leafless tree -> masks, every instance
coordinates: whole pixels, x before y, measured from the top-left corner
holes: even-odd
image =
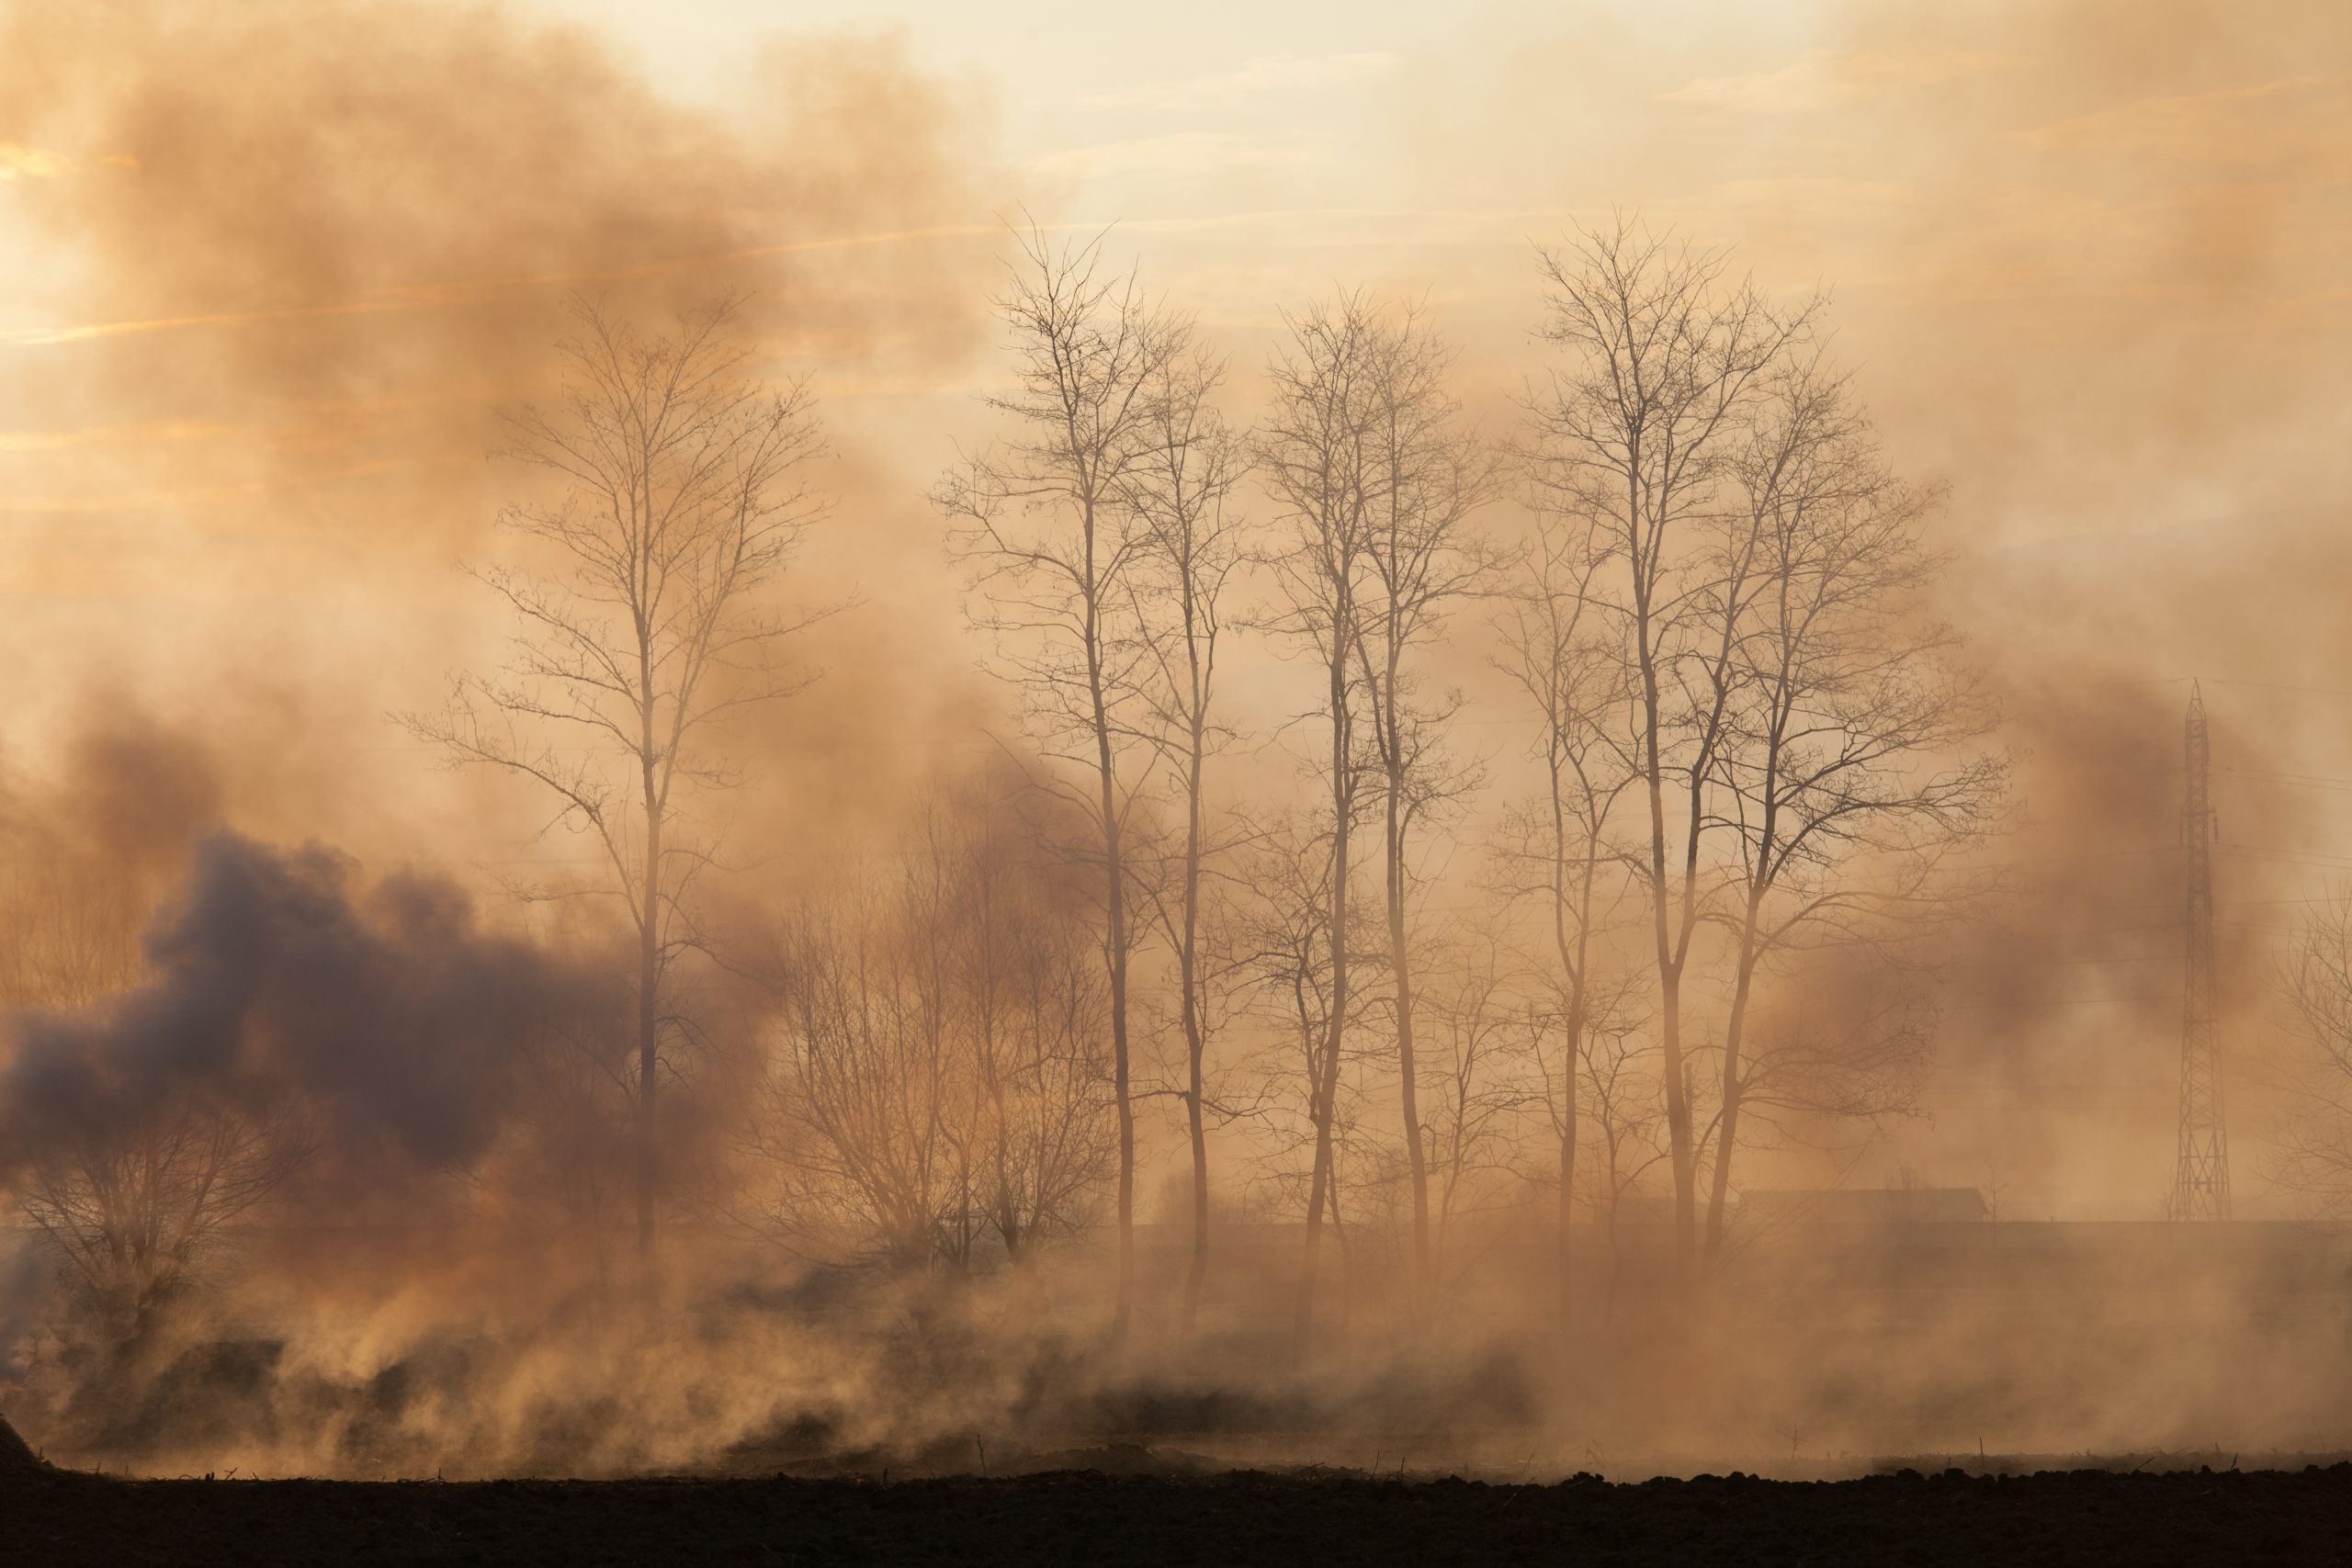
[[[1408,930],[1412,842],[1428,819],[1476,786],[1480,776],[1446,754],[1445,738],[1462,700],[1455,691],[1430,691],[1422,663],[1459,601],[1479,592],[1491,562],[1485,542],[1470,531],[1470,517],[1493,491],[1494,465],[1461,425],[1460,408],[1444,383],[1452,355],[1416,311],[1406,308],[1370,321],[1362,390],[1365,471],[1353,482],[1365,514],[1362,554],[1367,574],[1354,628],[1368,736],[1382,782],[1384,879],[1393,1018],[1411,1207],[1409,1278],[1419,1292],[1430,1267],[1430,1173],[1419,1102],[1412,942]]]
[[[1901,951],[1904,939],[1922,933],[1890,931],[1876,939],[1838,941],[1808,949],[1782,949],[1788,963],[1774,976],[1780,984],[1755,992],[1744,1030],[1733,1117],[1725,1111],[1720,1070],[1697,1088],[1702,1116],[1698,1140],[1701,1166],[1712,1171],[1744,1148],[1772,1138],[1851,1153],[1892,1119],[1914,1108],[1931,1054],[1938,1017],[1926,966],[1911,964]],[[1710,1261],[1725,1249],[1727,1199],[1711,1207]]]
[[[1573,1103],[1590,1129],[1596,1157],[1592,1172],[1577,1190],[1581,1201],[1598,1213],[1609,1263],[1603,1284],[1604,1316],[1613,1313],[1618,1280],[1622,1270],[1619,1222],[1624,1199],[1637,1189],[1647,1171],[1668,1156],[1663,1142],[1663,1097],[1657,1080],[1655,1047],[1642,1039],[1630,1003],[1630,987],[1593,1007],[1577,1065],[1581,1082]]]
[[[1634,732],[1625,721],[1631,710],[1631,672],[1616,641],[1623,626],[1595,592],[1595,578],[1611,558],[1612,541],[1590,517],[1544,510],[1538,513],[1535,536],[1497,616],[1498,666],[1536,708],[1539,728],[1532,748],[1543,768],[1544,790],[1535,800],[1507,812],[1495,847],[1492,877],[1509,896],[1535,894],[1543,903],[1553,963],[1561,1042],[1554,1122],[1559,1140],[1556,1237],[1560,1321],[1565,1329],[1574,1316],[1573,1247],[1578,1134],[1584,1120],[1577,1104],[1587,1032],[1604,987],[1594,970],[1608,950],[1595,938],[1624,885],[1627,856],[1612,836],[1617,805],[1640,776]]]
[[[902,1272],[929,1266],[954,1199],[944,1130],[966,1112],[950,1099],[963,1086],[945,1072],[940,964],[921,950],[924,936],[939,934],[936,922],[921,917],[914,933],[896,925],[902,913],[877,879],[854,874],[850,892],[798,913],[785,935],[777,963],[783,1000],[779,1069],[751,1132],[752,1152],[769,1160],[778,1172],[781,1198],[760,1221],[802,1246],[831,1254],[866,1254]],[[897,890],[899,899],[917,903],[930,891],[919,881]]]
[[[1258,1098],[1273,1108],[1266,1120],[1283,1156],[1302,1145],[1309,1151],[1309,1174],[1320,1161],[1316,1152],[1327,1134],[1325,1058],[1332,1033],[1329,886],[1331,867],[1327,835],[1292,818],[1261,834],[1242,867],[1241,882],[1250,892],[1235,922],[1235,956],[1254,1001],[1274,1037],[1264,1062],[1270,1090]],[[1294,1127],[1305,1129],[1303,1140],[1291,1135]]]
[[[957,869],[953,933],[968,1043],[961,1058],[977,1082],[970,1122],[951,1129],[964,1186],[977,1199],[972,1204],[1014,1265],[1028,1260],[1038,1245],[1078,1231],[1092,1217],[1100,1182],[1117,1155],[1102,1116],[1106,987],[1095,939],[1069,893],[1041,867],[1010,812],[981,798],[966,801],[959,839],[949,847]]]
[[[1185,1109],[1192,1157],[1192,1243],[1182,1306],[1181,1331],[1191,1334],[1209,1265],[1210,1196],[1206,1058],[1216,991],[1227,968],[1204,932],[1204,908],[1224,841],[1209,814],[1208,764],[1231,738],[1216,713],[1219,644],[1226,626],[1227,588],[1248,558],[1243,524],[1230,502],[1248,467],[1244,438],[1227,425],[1211,400],[1223,378],[1223,366],[1194,351],[1164,360],[1148,391],[1148,445],[1122,485],[1122,501],[1140,524],[1138,569],[1130,586],[1136,600],[1135,623],[1145,655],[1141,694],[1148,718],[1145,733],[1165,758],[1182,826],[1173,852],[1144,888],[1151,916],[1174,955],[1185,1068],[1179,1097]]]
[[[1884,942],[1929,914],[1950,918],[1960,888],[1937,880],[1951,852],[1980,835],[1995,818],[2006,775],[2002,758],[1973,749],[1990,725],[1989,708],[1951,657],[1954,634],[1920,607],[1920,594],[1939,564],[1922,546],[1919,529],[1935,496],[1905,485],[1887,469],[1844,381],[1809,362],[1778,371],[1736,466],[1746,524],[1728,536],[1741,558],[1700,601],[1723,622],[1731,655],[1718,669],[1724,821],[1736,855],[1728,908],[1717,916],[1732,933],[1732,989],[1723,1038],[1705,1254],[1718,1256],[1743,1111],[1753,1098],[1805,1079],[1813,1102],[1851,1116],[1889,1082],[1880,1053],[1920,1038],[1914,998],[1891,991],[1849,1020],[1776,1062],[1743,1048],[1758,973],[1793,950],[1830,943]]]
[[[1129,1031],[1129,970],[1137,938],[1129,916],[1128,826],[1152,753],[1136,743],[1131,717],[1142,654],[1131,621],[1131,584],[1144,532],[1125,501],[1155,453],[1155,395],[1189,337],[1186,326],[1148,302],[1135,278],[1102,276],[1099,242],[1057,247],[1033,229],[997,306],[1009,329],[1015,388],[989,400],[1021,434],[946,476],[934,497],[952,526],[951,546],[972,570],[974,624],[994,635],[1038,745],[1089,782],[1082,787],[1046,784],[1082,812],[1083,841],[1077,853],[1099,871],[1118,1130],[1117,1281],[1112,1336],[1124,1338],[1133,1307],[1134,1270],[1135,1126]]]
[[[2292,946],[2279,971],[2278,983],[2293,1010],[2308,1055],[2280,1078],[2287,1093],[2277,1128],[2274,1168],[2277,1180],[2326,1215],[2340,1213],[2352,1206],[2352,897],[2342,893],[2315,901],[2299,920]]]
[[[1318,814],[1329,830],[1325,918],[1329,996],[1319,1057],[1309,1069],[1316,1123],[1303,1266],[1294,1319],[1302,1354],[1313,1342],[1315,1294],[1326,1190],[1332,1180],[1332,1134],[1344,1033],[1353,1000],[1348,943],[1354,829],[1366,806],[1368,762],[1356,728],[1363,704],[1362,648],[1382,479],[1378,450],[1383,380],[1393,360],[1393,333],[1367,296],[1352,292],[1285,319],[1289,336],[1269,365],[1273,396],[1259,441],[1259,467],[1288,535],[1272,560],[1283,604],[1268,626],[1313,656],[1323,676],[1320,719],[1329,729],[1329,750],[1318,763],[1325,797]]]
[[[612,1240],[628,1233],[619,1222],[633,1200],[634,1162],[626,1118],[633,1097],[633,1063],[627,1053],[593,1051],[566,1041],[545,1038],[519,1055],[514,1122],[507,1146],[474,1179],[538,1224],[571,1235],[576,1256],[586,1259],[600,1288],[613,1282]]]
[[[531,780],[555,797],[552,821],[589,839],[637,937],[636,1212],[639,1259],[649,1292],[653,1286],[660,1177],[658,1103],[664,1039],[688,1028],[663,982],[676,960],[702,942],[687,900],[718,848],[715,829],[694,829],[690,796],[731,784],[740,774],[720,750],[726,722],[801,688],[811,676],[787,660],[787,642],[820,615],[782,612],[774,593],[821,506],[806,476],[820,446],[805,386],[766,387],[745,373],[751,352],[729,302],[687,313],[670,335],[648,336],[587,300],[574,300],[560,403],[512,416],[510,456],[551,476],[561,491],[552,502],[509,507],[499,521],[529,552],[526,561],[478,573],[518,622],[510,662],[496,675],[464,677],[444,712],[403,716],[406,727],[461,764],[485,764]]]
[[[1545,1028],[1542,1007],[1530,1002],[1501,934],[1476,924],[1429,953],[1431,984],[1425,993],[1430,1025],[1424,1067],[1430,1090],[1425,1135],[1427,1165],[1434,1189],[1430,1286],[1434,1289],[1457,1265],[1453,1246],[1460,1220],[1493,1201],[1496,1179],[1517,1167],[1524,1117],[1539,1092],[1519,1070],[1531,1038]]]
[[[1017,1265],[1042,1242],[1084,1226],[1115,1154],[1104,1094],[1104,987],[1091,925],[1006,826],[1001,803],[967,795],[931,801],[887,875],[858,868],[835,896],[816,898],[786,929],[770,971],[780,1003],[777,1056],[751,1134],[751,1152],[775,1172],[777,1198],[756,1219],[803,1251],[879,1259],[901,1273],[971,1270],[989,1237]]]
[[[1634,679],[1638,763],[1648,811],[1645,872],[1658,987],[1658,1026],[1674,1184],[1678,1256],[1687,1267],[1695,1259],[1696,1139],[1684,1076],[1683,987],[1704,907],[1704,854],[1727,719],[1718,671],[1730,654],[1704,611],[1709,598],[1738,592],[1723,575],[1741,563],[1718,547],[1727,482],[1770,376],[1811,333],[1820,300],[1777,308],[1748,281],[1730,278],[1724,254],[1694,249],[1622,220],[1610,228],[1587,230],[1563,250],[1538,252],[1548,291],[1543,337],[1567,357],[1530,396],[1543,479],[1563,512],[1593,521],[1608,537],[1607,604],[1623,623],[1623,649]]]
[[[1386,1053],[1357,1044],[1376,999],[1355,987],[1348,1002],[1354,1015],[1333,1023],[1329,888],[1332,871],[1329,829],[1294,816],[1273,822],[1254,836],[1241,858],[1236,881],[1246,890],[1232,914],[1233,962],[1266,1031],[1266,1044],[1251,1065],[1258,1084],[1244,1110],[1262,1153],[1257,1162],[1282,1206],[1330,1231],[1340,1250],[1343,1285],[1351,1280],[1353,1247],[1341,1221],[1343,1192],[1374,1184],[1361,1179],[1380,1162],[1362,1112],[1367,1056]],[[1376,930],[1376,917],[1359,900],[1349,912],[1351,931]],[[1330,1054],[1334,1037],[1340,1043],[1336,1065]]]
[[[199,1282],[204,1256],[225,1227],[270,1198],[302,1164],[311,1146],[300,1108],[288,1104],[254,1108],[218,1095],[192,1091],[154,1095],[130,1118],[107,1115],[77,1126],[47,1128],[16,1197],[63,1264],[70,1286],[112,1355],[130,1352],[155,1328],[170,1307]]]

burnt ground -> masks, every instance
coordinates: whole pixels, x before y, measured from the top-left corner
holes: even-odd
[[[1588,1477],[1527,1485],[1313,1472],[1187,1476],[1072,1470],[1001,1478],[399,1482],[114,1480],[51,1471],[0,1480],[0,1563],[1634,1563],[2290,1562],[2340,1561],[2352,1534],[2352,1464],[2295,1471],[2052,1472],[2001,1476],[1907,1472],[1821,1483],[1713,1476],[1620,1484]]]

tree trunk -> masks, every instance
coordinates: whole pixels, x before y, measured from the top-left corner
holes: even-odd
[[[1302,1271],[1295,1314],[1295,1342],[1302,1359],[1312,1349],[1315,1296],[1324,1202],[1332,1179],[1332,1135],[1338,1072],[1348,998],[1346,904],[1351,832],[1350,805],[1345,785],[1350,735],[1346,706],[1344,615],[1333,617],[1329,697],[1332,715],[1333,855],[1329,920],[1331,986],[1326,1043],[1312,1099],[1316,1142]]]
[[[1660,1037],[1673,1181],[1678,1267],[1687,1270],[1694,1251],[1694,1181],[1691,1114],[1682,1067],[1679,1000],[1681,968],[1669,931],[1671,897],[1666,876],[1667,842],[1664,814],[1659,682],[1655,654],[1649,643],[1649,609],[1645,591],[1638,589],[1634,631],[1643,698],[1644,771],[1651,829],[1650,862],[1655,943],[1660,980]],[[1639,520],[1638,501],[1632,514]]]
[[[1387,774],[1387,946],[1397,975],[1397,1074],[1404,1101],[1404,1145],[1414,1188],[1414,1277],[1410,1293],[1417,1310],[1427,1289],[1430,1271],[1430,1159],[1420,1136],[1420,1078],[1414,1056],[1414,966],[1404,938],[1404,818],[1397,809],[1397,790],[1403,785],[1394,763]]]
[[[1395,1004],[1402,1112],[1408,1147],[1413,1224],[1413,1260],[1408,1300],[1418,1313],[1428,1287],[1430,1228],[1427,1159],[1419,1109],[1410,964],[1407,940],[1405,899],[1404,823],[1399,803],[1402,784],[1401,765],[1396,750],[1402,743],[1394,728],[1396,718],[1393,674],[1390,703],[1391,746],[1386,807],[1386,909],[1396,990]]]
[[[1745,1020],[1751,996],[1755,962],[1753,931],[1753,911],[1745,930],[1734,995],[1725,1028],[1720,1124],[1712,1175],[1710,1201],[1705,1231],[1705,1261],[1711,1271],[1720,1255],[1732,1162],[1744,1089],[1740,1073]]]
[[[1098,759],[1106,884],[1106,955],[1110,981],[1114,1088],[1119,1150],[1116,1205],[1117,1255],[1116,1295],[1111,1332],[1114,1342],[1125,1341],[1131,1317],[1135,1249],[1134,1227],[1135,1130],[1131,1095],[1127,1021],[1127,976],[1128,960],[1122,836],[1116,811],[1115,770],[1102,672],[1100,626],[1090,609],[1087,643],[1090,682]]]
[[[1581,1010],[1572,1006],[1566,1027],[1557,1220],[1557,1248],[1559,1325],[1565,1337],[1573,1325],[1575,1314],[1575,1279],[1572,1251],[1574,1212],[1574,1183],[1578,1137],[1577,1119],[1579,1089],[1577,1068],[1580,1049]]]
[[[1190,1260],[1182,1302],[1181,1332],[1188,1337],[1193,1330],[1208,1265],[1209,1189],[1204,1119],[1204,1024],[1198,993],[1198,906],[1201,878],[1205,724],[1196,635],[1190,615],[1188,592],[1187,646],[1192,671],[1191,737],[1187,784],[1188,820],[1184,865],[1183,923],[1179,958],[1182,1023],[1186,1038],[1188,1074],[1186,1100],[1193,1161],[1192,1184],[1193,1231]]]
[[[640,921],[639,1007],[639,1067],[637,1191],[638,1246],[642,1286],[650,1303],[656,1295],[657,1196],[657,1120],[660,942],[659,930],[662,818],[657,806],[647,813],[647,865]]]
[[[1552,907],[1555,951],[1568,994],[1564,1051],[1557,1248],[1560,1327],[1565,1337],[1574,1320],[1573,1209],[1582,1031],[1585,1025],[1589,930],[1600,825],[1588,791],[1588,822],[1591,822],[1578,886],[1575,939],[1570,939],[1566,820],[1561,803],[1562,778],[1557,747],[1546,755],[1552,818]]]

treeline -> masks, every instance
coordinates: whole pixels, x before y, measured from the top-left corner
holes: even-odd
[[[979,633],[1019,717],[1001,761],[929,788],[898,836],[745,911],[741,877],[721,900],[730,731],[790,721],[797,636],[831,608],[795,601],[795,549],[827,510],[813,479],[823,447],[806,387],[762,385],[723,305],[658,334],[579,304],[562,398],[513,416],[511,451],[548,481],[502,518],[514,547],[481,578],[514,626],[514,658],[403,722],[456,763],[503,770],[537,789],[600,868],[565,890],[603,898],[577,942],[622,1002],[516,1025],[537,1043],[498,1068],[511,1125],[461,1157],[593,1229],[632,1215],[641,1279],[659,1287],[665,1216],[718,1214],[813,1258],[963,1273],[1012,1265],[1093,1230],[1115,1244],[1114,1335],[1136,1314],[1137,1197],[1148,1174],[1179,1171],[1189,1260],[1174,1318],[1189,1333],[1218,1269],[1219,1216],[1238,1205],[1299,1227],[1295,1334],[1313,1337],[1326,1246],[1393,1247],[1413,1314],[1441,1306],[1467,1216],[1503,1205],[1551,1215],[1563,1321],[1579,1298],[1573,1240],[1651,1189],[1669,1200],[1682,1278],[1695,1286],[1719,1255],[1745,1153],[1784,1137],[1853,1137],[1910,1103],[1934,1035],[1918,940],[1971,890],[1962,852],[1999,811],[2004,768],[1981,744],[1990,716],[1932,604],[1934,494],[1890,469],[1849,379],[1827,360],[1821,299],[1772,299],[1712,253],[1628,222],[1540,254],[1537,345],[1508,429],[1474,429],[1454,387],[1454,354],[1424,308],[1347,291],[1288,313],[1268,363],[1238,371],[1197,323],[1082,245],[1028,235],[997,302],[1007,351],[991,444],[944,476],[933,494]],[[313,1159],[319,1128],[251,1095],[214,1097],[196,1122],[92,1133],[74,1147],[17,1134],[17,1192],[119,1320],[187,1274],[204,1242]],[[95,1005],[140,964],[100,955],[32,1001]],[[1271,727],[1232,695],[1237,668],[1283,691]]]

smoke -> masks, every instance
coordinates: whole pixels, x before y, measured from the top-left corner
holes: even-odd
[[[513,1055],[537,1031],[560,1026],[595,992],[530,946],[479,930],[469,896],[449,882],[411,873],[357,891],[349,861],[318,846],[286,852],[219,829],[195,845],[187,884],[145,935],[146,983],[93,1011],[21,1014],[10,1024],[17,1045],[0,1089],[7,1119],[0,1142],[20,1165],[40,1162],[48,1138],[80,1138],[143,1123],[164,1097],[218,1098],[263,1108],[291,1102],[322,1117],[340,1158],[361,1161],[378,1152],[423,1168],[461,1167],[490,1145],[508,1104]]]
[[[71,732],[61,697],[95,682],[217,721],[219,750],[277,747],[309,769],[270,829],[284,838],[322,834],[373,858],[405,856],[433,839],[447,859],[509,854],[533,826],[523,803],[458,780],[373,787],[371,773],[418,771],[380,725],[383,712],[431,707],[452,671],[496,661],[495,619],[456,565],[494,554],[498,510],[533,493],[528,474],[484,457],[502,446],[497,412],[549,393],[566,295],[581,292],[653,329],[677,310],[740,293],[757,376],[808,377],[833,453],[820,478],[839,522],[810,545],[794,596],[808,608],[843,599],[887,572],[892,604],[821,626],[798,652],[831,677],[795,706],[790,728],[750,728],[729,739],[762,784],[744,810],[747,857],[784,852],[791,840],[755,833],[785,797],[840,817],[871,813],[872,792],[842,787],[831,762],[843,752],[908,778],[975,735],[943,716],[983,714],[964,655],[948,646],[954,592],[920,489],[888,457],[904,397],[944,379],[980,341],[990,229],[987,108],[970,91],[917,69],[902,39],[884,34],[774,39],[744,55],[731,99],[689,106],[664,97],[596,35],[534,21],[512,7],[363,1],[220,7],[152,0],[98,9],[20,0],[0,8],[0,143],[43,150],[42,172],[6,182],[0,198],[31,251],[0,349],[18,369],[0,390],[16,570],[27,609],[6,635],[13,656],[58,673],[31,724]],[[940,613],[898,619],[909,595]]]

